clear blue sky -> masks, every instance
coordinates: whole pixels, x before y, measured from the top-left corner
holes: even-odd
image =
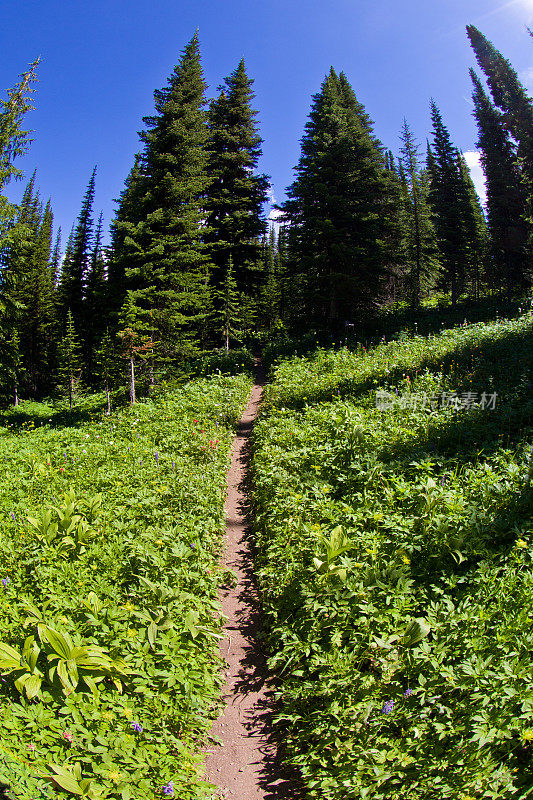
[[[142,127],[141,117],[153,111],[153,90],[164,85],[184,46],[198,26],[203,60],[210,96],[243,55],[255,83],[256,101],[264,144],[261,168],[271,176],[276,200],[281,202],[299,156],[299,143],[312,98],[330,65],[345,72],[374,122],[377,136],[396,153],[399,131],[404,115],[422,143],[429,132],[429,98],[435,98],[456,145],[467,152],[475,148],[476,132],[471,113],[469,67],[475,64],[465,33],[465,24],[475,23],[515,67],[533,89],[533,43],[524,26],[533,24],[533,0],[327,0],[268,0],[94,0],[90,3],[80,0],[1,0],[0,92],[14,85],[30,61],[41,55],[34,111],[25,118],[35,137],[29,153],[21,163],[28,176],[36,166],[43,199],[52,198],[56,227],[61,224],[65,238],[79,210],[92,167],[98,164],[95,211],[103,210],[107,227],[139,143],[137,133]],[[12,185],[8,193],[13,200],[20,199],[21,185]]]

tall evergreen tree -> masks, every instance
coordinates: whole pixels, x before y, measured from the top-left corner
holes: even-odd
[[[431,114],[433,129],[433,148],[429,149],[427,165],[430,181],[429,201],[431,206],[439,250],[442,269],[441,278],[441,288],[450,292],[453,306],[465,288],[468,242],[463,216],[465,208],[464,199],[464,186],[460,172],[458,152],[452,143],[448,130],[444,124],[440,112],[435,103],[431,100]]]
[[[81,360],[81,346],[76,331],[72,314],[68,308],[67,312],[64,335],[58,343],[58,372],[59,386],[65,391],[69,401],[70,410],[72,411],[74,401],[81,378],[82,365]]]
[[[412,308],[418,308],[422,297],[435,282],[438,269],[437,247],[434,228],[428,203],[428,184],[426,175],[421,168],[418,144],[405,118],[400,136],[401,141],[400,158],[404,218],[403,231],[403,254],[407,272],[407,285]]]
[[[528,199],[529,206],[528,213],[531,218],[533,197],[533,102],[520,81],[516,72],[510,63],[474,25],[468,25],[467,34],[479,65],[485,74],[494,102],[503,113],[503,122],[518,145],[517,154]]]
[[[87,276],[83,315],[85,322],[84,357],[88,380],[92,380],[95,362],[95,348],[103,336],[106,328],[108,311],[107,302],[105,266],[105,259],[102,245],[103,229],[103,214],[100,213],[95,234],[93,247],[91,252]]]
[[[390,179],[386,172],[383,152],[354,108],[353,96],[340,88],[340,80],[332,68],[323,82],[319,93],[315,95],[302,142],[302,153],[296,169],[296,179],[288,190],[289,200],[282,206],[290,226],[290,249],[294,289],[299,285],[300,299],[300,315],[310,322],[335,329],[346,319],[352,318],[359,310],[373,305],[379,297],[382,284],[389,271],[390,255],[388,239],[392,224]]]
[[[462,153],[458,153],[458,166],[461,182],[460,203],[463,209],[462,214],[466,245],[466,284],[471,296],[475,301],[479,299],[486,266],[488,250],[488,232],[486,220],[476,188],[470,174],[470,170]]]
[[[493,285],[498,288],[504,287],[508,298],[524,289],[531,282],[526,254],[527,226],[525,219],[527,212],[527,201],[525,188],[520,179],[520,172],[516,158],[516,147],[504,125],[502,113],[497,110],[488,97],[476,73],[472,69],[470,73],[474,86],[473,94],[474,114],[478,129],[477,145],[480,150],[482,167],[485,174],[487,198],[487,217],[490,234],[491,262],[489,277]]]
[[[262,142],[255,119],[257,114],[252,108],[253,93],[252,89],[253,81],[247,75],[244,60],[241,60],[236,68],[225,80],[217,99],[211,102],[208,117],[210,136],[209,170],[213,179],[208,191],[206,238],[210,245],[210,252],[213,265],[211,277],[212,286],[220,289],[226,278],[228,260],[231,256],[238,288],[250,294],[258,281],[258,267],[260,259],[260,238],[266,227],[262,212],[268,186],[268,177],[256,173]]]
[[[87,275],[89,267],[90,255],[93,243],[93,206],[95,186],[96,165],[92,173],[82,202],[82,206],[72,235],[69,240],[64,260],[58,289],[60,318],[64,321],[70,309],[74,323],[81,336],[85,334],[84,303]]]
[[[165,88],[155,91],[155,115],[143,118],[147,129],[141,133],[144,148],[138,163],[138,174],[123,195],[117,216],[120,225],[117,231],[113,281],[120,280],[120,269],[124,271],[126,288],[142,316],[153,323],[155,336],[159,343],[159,353],[171,358],[195,346],[197,330],[207,312],[208,294],[208,260],[203,242],[205,216],[205,195],[211,180],[208,171],[207,141],[208,137],[205,108],[205,84],[200,59],[198,34],[186,46]]]

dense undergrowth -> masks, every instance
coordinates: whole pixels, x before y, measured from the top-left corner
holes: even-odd
[[[522,799],[533,795],[533,489],[532,485],[533,381],[533,317],[527,314],[516,319],[469,325],[426,336],[413,336],[353,352],[345,348],[284,360],[275,370],[254,435],[254,498],[260,584],[269,625],[271,664],[280,678],[281,721],[287,731],[288,755],[301,772],[311,799],[431,800]]]
[[[34,404],[24,422],[24,408],[5,417],[0,433],[0,632],[0,782],[9,783],[17,800],[70,796],[132,800],[169,796],[189,799],[212,796],[199,771],[199,744],[208,726],[219,685],[217,586],[224,577],[216,562],[222,528],[225,480],[232,429],[250,389],[249,377],[217,377],[189,383],[177,392],[146,401],[108,417],[87,409],[70,418]]]

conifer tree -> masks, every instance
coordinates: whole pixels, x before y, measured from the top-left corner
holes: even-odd
[[[462,215],[466,244],[466,282],[472,298],[478,301],[485,271],[488,248],[488,231],[485,216],[467,164],[463,155],[458,153],[458,165],[461,182],[460,204],[462,205]]]
[[[58,346],[58,374],[59,384],[62,389],[66,391],[69,401],[69,405],[71,412],[73,407],[73,403],[81,377],[81,346],[76,332],[72,314],[68,308],[65,327],[65,333]]]
[[[260,156],[262,140],[258,132],[255,113],[251,105],[254,95],[252,89],[253,82],[247,75],[243,59],[236,68],[225,80],[217,99],[211,102],[208,117],[210,136],[209,170],[213,179],[208,191],[207,239],[213,264],[210,283],[216,288],[220,288],[226,279],[228,260],[231,256],[238,288],[250,294],[258,281],[258,266],[260,259],[260,238],[266,227],[262,212],[268,186],[268,176],[255,174]]]
[[[196,346],[197,330],[205,316],[209,292],[208,281],[208,260],[204,243],[205,197],[209,182],[207,144],[208,135],[205,110],[205,84],[201,65],[198,37],[196,33],[186,47],[165,88],[155,91],[155,114],[144,118],[146,129],[141,135],[144,149],[139,160],[138,173],[125,194],[117,215],[120,225],[117,234],[118,253],[114,254],[114,284],[120,279],[120,269],[124,270],[125,286],[145,321],[152,321],[161,356],[172,358],[189,351]]]
[[[82,206],[75,226],[67,246],[58,289],[60,319],[65,321],[68,310],[70,310],[74,323],[83,337],[86,329],[84,314],[84,301],[91,249],[93,244],[93,206],[95,186],[96,165],[92,173],[82,202]]]
[[[217,291],[218,297],[218,308],[215,313],[215,317],[222,332],[224,340],[224,346],[227,352],[229,352],[231,340],[239,340],[242,333],[239,328],[241,320],[240,317],[240,305],[236,282],[233,269],[232,257],[229,255],[223,287]]]
[[[422,297],[434,282],[438,269],[437,250],[434,227],[431,218],[427,198],[428,183],[421,169],[419,150],[416,140],[405,118],[400,136],[402,144],[400,152],[400,163],[402,187],[404,202],[403,251],[407,272],[408,289],[412,308],[417,308]]]
[[[487,218],[490,235],[491,263],[488,277],[497,288],[505,288],[508,299],[525,288],[530,281],[526,252],[527,232],[526,216],[527,212],[527,201],[525,188],[520,179],[520,172],[516,158],[516,149],[504,124],[502,114],[492,104],[475,72],[470,72],[474,87],[473,93],[474,113],[478,129],[477,145],[480,150],[482,167],[485,174],[487,198]]]
[[[136,402],[136,377],[135,370],[137,361],[144,358],[153,351],[154,344],[152,338],[147,334],[148,325],[136,302],[132,292],[128,292],[120,314],[118,337],[122,344],[122,357],[128,361],[128,374],[130,402],[133,406]]]
[[[131,269],[138,259],[140,254],[134,238],[137,226],[141,219],[141,202],[143,190],[143,182],[141,172],[141,153],[136,153],[134,164],[125,182],[124,189],[117,201],[118,205],[114,220],[111,225],[111,248],[108,269],[107,289],[109,314],[112,320],[116,323],[118,318],[118,314],[124,302],[127,290],[126,283],[126,271]]]
[[[296,169],[296,179],[288,190],[289,200],[282,206],[290,226],[290,254],[294,290],[300,294],[300,317],[309,322],[334,329],[361,310],[373,306],[380,296],[384,280],[390,270],[391,193],[390,179],[386,172],[383,152],[354,108],[353,98],[339,88],[339,79],[332,68],[323,82],[319,93],[315,95],[302,142],[302,153]]]
[[[40,59],[36,59],[23,74],[19,83],[7,92],[7,100],[0,100],[0,251],[4,244],[4,238],[15,216],[15,209],[2,192],[12,179],[22,177],[22,173],[14,164],[15,159],[19,158],[27,152],[31,140],[29,131],[23,130],[22,125],[25,114],[32,109],[31,96],[34,90],[31,85],[37,80],[37,67]]]
[[[474,25],[468,25],[467,34],[479,65],[485,74],[494,102],[503,113],[503,121],[509,132],[518,144],[517,154],[529,204],[528,213],[530,217],[533,197],[533,102],[520,81],[516,72],[510,63]]]
[[[431,114],[433,129],[433,148],[429,150],[427,165],[430,181],[429,199],[439,248],[442,269],[441,276],[441,288],[450,292],[452,305],[455,305],[465,286],[468,243],[463,214],[465,209],[464,198],[464,185],[460,173],[458,151],[452,144],[449,133],[443,122],[440,112],[435,103],[431,100]]]
[[[264,325],[267,329],[271,329],[279,318],[280,298],[279,273],[279,258],[274,228],[275,227],[271,226],[268,237],[264,237],[263,244],[263,284],[261,294],[261,301],[260,305]]]
[[[92,379],[96,346],[103,336],[107,320],[107,314],[105,264],[102,244],[103,228],[103,214],[100,213],[89,263],[83,312],[85,324],[84,351],[84,360],[88,380]]]
[[[118,373],[117,358],[117,347],[108,327],[106,330],[95,352],[95,359],[96,373],[100,383],[106,394],[106,412],[109,416],[111,409],[110,399],[111,391],[117,378]]]

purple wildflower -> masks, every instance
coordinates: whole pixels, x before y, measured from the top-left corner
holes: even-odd
[[[394,701],[393,700],[390,700],[386,701],[382,709],[381,713],[384,714],[390,714],[393,709],[394,705]]]
[[[157,450],[155,453],[155,457],[156,465],[158,465],[159,461],[159,453]]]
[[[162,787],[162,790],[163,794],[171,796],[175,795],[174,794],[174,785],[173,781],[169,781],[167,785]]]
[[[175,470],[175,461],[172,461],[172,468],[174,472]]]
[[[7,586],[10,582],[9,576],[4,578],[2,578],[0,582],[1,582],[4,587],[8,587]]]
[[[11,517],[14,522],[16,521],[16,518],[14,512],[11,512]]]
[[[131,725],[131,726],[135,732],[140,733],[143,731],[143,727],[140,723],[136,722],[132,722]]]
[[[403,694],[404,697],[409,697],[413,694],[413,690],[411,688],[407,688]]]
[[[191,543],[190,545],[191,549],[194,549],[192,550],[196,549],[196,547],[194,543]]]

